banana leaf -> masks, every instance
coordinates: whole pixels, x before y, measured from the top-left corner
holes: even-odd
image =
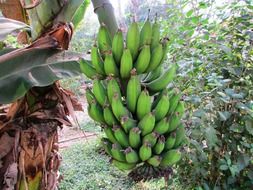
[[[4,17],[0,17],[0,41],[4,40],[7,35],[15,31],[21,30],[22,29],[26,29],[26,30],[30,29],[30,27],[24,23],[14,20],[5,18]]]
[[[0,62],[0,104],[5,104],[10,103],[24,96],[27,91],[31,88],[35,86],[47,86],[51,84],[60,79],[65,78],[77,76],[81,74],[79,63],[79,59],[82,55],[72,52],[66,51],[62,51],[50,49],[37,49],[35,48],[30,50],[2,62]],[[13,51],[5,49],[0,52],[0,56],[11,51]]]
[[[68,4],[65,6],[63,8],[55,20],[58,22],[72,22],[75,28],[76,28],[83,18],[87,8],[90,2],[90,0],[70,0]]]

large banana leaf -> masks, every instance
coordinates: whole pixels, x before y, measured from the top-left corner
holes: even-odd
[[[46,86],[51,84],[60,79],[80,75],[81,73],[78,61],[81,55],[76,53],[65,51],[61,51],[49,49],[37,49],[35,48],[30,50],[11,58],[6,61],[0,62],[0,104],[6,104],[12,102],[21,97],[33,86]],[[11,50],[0,50],[0,56],[6,53]]]

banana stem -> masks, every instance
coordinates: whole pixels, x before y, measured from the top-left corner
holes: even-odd
[[[92,3],[94,8],[94,12],[97,14],[100,24],[104,23],[107,27],[112,38],[111,37],[111,40],[117,31],[118,27],[114,13],[113,7],[112,6],[109,0],[92,0]]]

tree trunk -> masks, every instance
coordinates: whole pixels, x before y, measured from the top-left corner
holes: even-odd
[[[118,27],[114,13],[113,7],[112,6],[109,0],[92,0],[93,5],[94,9],[94,12],[97,14],[100,24],[104,23],[107,27],[112,37],[113,37],[116,32],[118,28]]]
[[[71,125],[66,116],[69,115],[73,116],[73,110],[81,110],[81,107],[73,97],[72,93],[63,89],[57,83],[46,87],[37,87],[33,88],[22,98],[7,108],[0,109],[0,190],[56,190],[60,177],[58,169],[59,169],[61,158],[58,152],[58,136],[57,129],[63,125]],[[108,0],[92,0],[95,13],[97,13],[100,23],[105,23],[109,29],[112,37],[117,30],[117,25],[112,6]]]
[[[63,125],[70,125],[70,123],[66,116],[70,114],[67,107],[67,104],[72,104],[77,105],[76,100],[72,99],[72,93],[62,89],[56,84],[46,87],[34,88],[29,91],[24,98],[20,99],[10,107],[7,113],[1,115],[1,120],[3,122],[0,126],[0,157],[2,161],[2,167],[0,167],[0,183],[3,190],[10,190],[14,189],[23,190],[52,190],[56,189],[60,177],[58,171],[60,164],[61,158],[58,152],[58,136],[57,129]]]

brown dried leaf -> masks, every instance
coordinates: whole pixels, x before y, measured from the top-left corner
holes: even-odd
[[[23,22],[27,22],[26,14],[25,13],[19,1],[20,0],[8,0],[6,1],[0,1],[0,8],[4,17],[9,18]]]
[[[71,126],[72,125],[70,121],[66,121],[66,119],[58,118],[53,118],[55,119],[64,125],[69,126]]]
[[[15,139],[14,137],[10,137],[6,132],[1,136],[0,141],[0,159],[7,155],[8,153],[9,152],[10,152],[14,145],[14,141]]]
[[[7,169],[5,174],[4,177],[4,184],[5,184],[3,188],[3,190],[14,190],[15,188],[15,184],[17,183],[18,169],[18,164],[16,163],[11,163],[13,164],[9,165],[8,169]]]
[[[78,123],[77,118],[74,112],[74,110],[71,100],[69,96],[63,93],[62,94],[62,95],[64,102],[65,103],[68,110],[69,114],[73,119],[76,123],[77,125]]]

